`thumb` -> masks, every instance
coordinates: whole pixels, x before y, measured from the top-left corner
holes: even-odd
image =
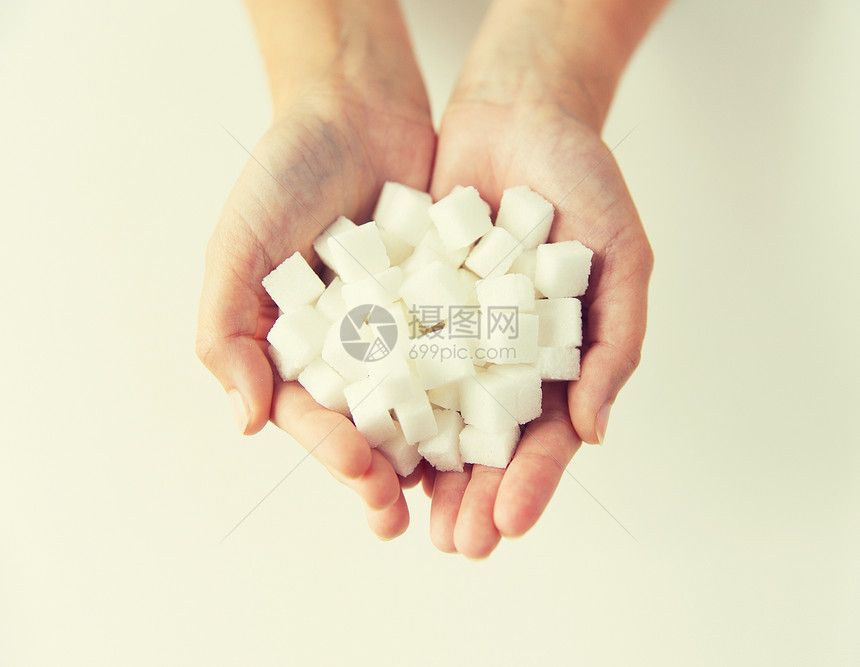
[[[621,389],[638,365],[646,327],[648,285],[653,265],[653,255],[644,233],[636,233],[626,240],[619,240],[605,257],[596,256],[593,273],[596,277],[594,288],[587,310],[587,326],[584,332],[585,343],[580,380],[569,384],[569,407],[573,424],[581,440],[593,444],[602,443],[605,436],[610,409]]]
[[[268,359],[266,336],[279,312],[261,287],[261,279],[268,271],[268,262],[256,243],[245,243],[234,234],[227,234],[220,224],[207,247],[205,276],[199,310],[196,346],[197,356],[222,385],[227,393],[240,431],[249,435],[259,432],[269,420],[273,389],[273,371]]]

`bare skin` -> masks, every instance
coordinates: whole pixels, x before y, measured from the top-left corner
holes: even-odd
[[[618,167],[599,134],[618,80],[631,52],[667,0],[577,0],[547,3],[536,0],[497,0],[488,14],[462,70],[436,141],[428,101],[395,0],[250,0],[249,5],[265,57],[275,103],[275,121],[256,147],[227,201],[209,245],[198,332],[197,353],[231,396],[243,434],[257,433],[269,419],[308,449],[337,479],[354,490],[366,504],[368,524],[377,536],[389,540],[406,530],[410,517],[402,489],[420,483],[431,497],[431,539],[439,549],[479,559],[490,554],[503,536],[521,536],[538,521],[581,441],[596,443],[604,438],[610,405],[637,365],[645,330],[648,282],[653,260],[647,239]],[[585,305],[585,338],[581,381],[545,384],[543,415],[529,425],[507,470],[469,465],[463,473],[435,473],[424,465],[406,480],[399,478],[380,453],[371,449],[349,420],[316,404],[298,383],[280,383],[267,358],[265,337],[278,312],[260,285],[263,276],[296,250],[312,258],[311,242],[338,214],[366,221],[386,179],[429,190],[436,200],[458,184],[474,185],[495,210],[506,187],[527,184],[557,206],[550,240],[579,239],[596,252]]]

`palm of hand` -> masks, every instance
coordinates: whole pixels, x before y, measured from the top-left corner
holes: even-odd
[[[209,251],[218,250],[218,243],[232,246],[219,249],[228,254],[239,252],[269,261],[272,268],[296,249],[311,256],[311,242],[339,215],[368,220],[381,187],[386,180],[400,180],[425,189],[430,174],[435,138],[429,118],[399,117],[344,102],[321,113],[318,109],[294,110],[281,117],[260,140],[225,205]],[[402,150],[403,145],[411,146],[409,151]]]

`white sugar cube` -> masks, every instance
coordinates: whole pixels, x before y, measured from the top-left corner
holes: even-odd
[[[347,308],[342,295],[343,281],[336,275],[328,285],[323,293],[319,298],[315,307],[329,322],[339,322],[346,313]]]
[[[399,476],[405,477],[412,473],[420,462],[422,458],[419,452],[417,443],[409,443],[406,439],[400,425],[394,422],[395,434],[379,444],[378,449],[389,462]]]
[[[470,244],[488,232],[492,228],[489,205],[482,200],[477,190],[473,186],[463,187],[458,186],[453,189],[451,193],[441,199],[430,207],[429,214],[446,248],[450,250],[462,248]]]
[[[321,353],[321,358],[349,382],[355,382],[368,377],[368,368],[365,362],[352,356],[344,347],[341,336],[342,321],[338,321],[330,325],[324,336]]]
[[[280,361],[278,368],[285,380],[295,380],[300,371],[319,355],[328,325],[328,321],[311,306],[306,305],[286,312],[278,318],[267,336],[269,343],[277,350]]]
[[[448,319],[448,310],[450,306],[462,305],[465,296],[456,269],[446,264],[435,261],[405,279],[400,291],[401,297],[412,315],[427,327]],[[408,321],[413,321],[411,316]]]
[[[481,278],[471,271],[464,268],[458,269],[458,275],[465,298],[463,305],[475,306],[479,304],[476,288],[476,283]]]
[[[539,334],[539,321],[538,316],[530,313],[510,313],[506,310],[503,316],[511,318],[511,325],[497,328],[493,331],[488,331],[481,337],[481,343],[484,348],[487,360],[497,364],[516,364],[531,363],[536,360]],[[494,317],[495,307],[489,307],[487,312],[490,323]]]
[[[332,267],[331,255],[328,246],[328,240],[332,237],[337,235],[345,231],[356,228],[355,223],[344,216],[340,216],[324,230],[320,234],[313,242],[313,248],[322,262],[328,267]]]
[[[417,372],[420,385],[424,389],[430,389],[454,382],[475,374],[470,351],[463,340],[451,338],[449,329],[444,328],[436,332],[415,338],[411,343],[410,357]]]
[[[505,274],[478,280],[475,287],[479,304],[484,308],[492,307],[516,307],[520,313],[534,312],[535,308],[534,289],[532,281],[526,276],[519,274]]]
[[[427,391],[428,398],[434,406],[449,410],[460,411],[459,382],[452,382],[452,383],[433,388]]]
[[[460,433],[460,452],[463,462],[501,468],[506,468],[512,459],[520,438],[520,428],[516,426],[490,431],[484,430],[472,425],[466,425]]]
[[[305,260],[299,252],[295,252],[264,278],[262,284],[271,297],[282,311],[286,311],[315,302],[325,289],[325,285]]]
[[[525,424],[540,416],[542,409],[541,377],[537,370],[531,365],[523,364],[513,365],[493,365],[489,367],[489,373],[501,375],[509,380],[515,386],[517,393],[514,404],[514,416],[519,424]]]
[[[324,361],[318,358],[311,362],[298,376],[298,381],[308,392],[315,401],[324,407],[342,414],[349,416],[349,410],[344,393],[344,389],[347,384],[345,379],[341,376]]]
[[[465,422],[487,431],[508,429],[518,424],[516,417],[518,392],[516,387],[507,377],[481,370],[475,376],[461,380],[459,384],[460,402],[460,410]]]
[[[429,194],[395,182],[386,182],[383,187],[373,216],[380,229],[384,229],[412,246],[416,246],[431,224],[429,214],[432,199]]]
[[[460,442],[459,438],[460,432],[464,427],[463,419],[458,412],[451,410],[433,410],[438,428],[437,435],[419,442],[418,451],[437,471],[463,471],[463,465],[460,455]]]
[[[394,406],[394,412],[401,427],[406,441],[410,443],[416,443],[436,435],[438,429],[429,400],[422,391],[419,396],[399,403]]]
[[[560,348],[552,347],[539,347],[536,360],[533,364],[543,380],[578,380],[580,376],[580,350],[575,347]]]
[[[521,274],[526,276],[534,283],[536,264],[536,258],[537,252],[536,248],[524,250],[514,261],[508,270],[509,274]],[[534,293],[536,299],[544,296],[535,286]]]
[[[581,302],[575,297],[541,299],[535,302],[535,312],[539,318],[539,332],[538,345],[542,347],[559,347],[580,346],[582,342],[582,323]]]
[[[482,277],[501,275],[508,271],[511,265],[518,255],[522,253],[523,247],[509,232],[499,227],[492,227],[481,239],[471,251],[465,261],[465,267]]]
[[[332,262],[331,266],[345,283],[356,281],[381,272],[391,265],[378,229],[375,223],[370,222],[345,231],[328,239],[328,246]]]
[[[392,266],[399,265],[411,255],[414,249],[413,246],[407,243],[387,230],[378,226],[380,236],[386,249],[386,253]]]
[[[405,278],[411,276],[433,262],[450,263],[448,260],[431,247],[419,244],[414,251],[400,266],[403,272]]]
[[[587,288],[593,252],[578,241],[564,241],[556,243],[539,245],[537,248],[535,276],[535,287],[548,298],[573,297],[584,295]]]
[[[484,365],[484,359],[476,360],[477,352],[478,348],[480,347],[481,341],[479,336],[470,334],[470,335],[455,339],[459,345],[463,346],[468,352],[471,363],[475,366],[480,367]]]
[[[406,308],[402,301],[398,301],[385,308],[393,318],[395,325],[397,335],[396,342],[391,351],[391,355],[397,355],[403,357],[407,357],[409,352],[411,331],[407,319],[407,315]]]
[[[506,189],[503,193],[496,221],[496,226],[505,229],[526,248],[535,248],[547,241],[554,216],[554,208],[552,204],[526,186],[519,186]]]
[[[395,425],[388,411],[383,405],[375,391],[375,387],[368,377],[357,382],[347,385],[344,389],[344,394],[356,428],[365,438],[371,447],[376,447],[396,435]]]
[[[287,357],[280,354],[274,346],[268,345],[268,354],[282,380],[286,382],[295,380],[304,368],[300,365],[297,365]]]
[[[539,331],[539,319],[536,315],[528,313],[519,313],[519,330],[514,346],[516,351],[515,358],[517,363],[530,363],[535,361],[537,354]]]
[[[412,253],[401,265],[405,276],[410,276],[432,263],[436,261],[458,268],[462,263],[472,246],[468,246],[448,252],[443,246],[435,229],[431,228]]]
[[[367,363],[369,376],[379,396],[380,400],[387,409],[393,408],[396,404],[412,398],[418,398],[423,392],[417,382],[417,374],[410,365],[406,358],[396,354],[390,354],[380,360]]]
[[[438,231],[435,227],[431,227],[422,239],[416,248],[418,250],[423,248],[433,252],[439,256],[445,262],[450,264],[456,268],[460,267],[472,248],[471,244],[467,244],[463,247],[451,248],[443,241]]]
[[[344,285],[342,289],[342,297],[348,311],[363,304],[387,306],[393,303],[399,299],[399,293],[403,280],[403,276],[400,267],[394,266],[374,275],[366,277]]]

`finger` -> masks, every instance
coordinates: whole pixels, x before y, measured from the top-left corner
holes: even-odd
[[[653,255],[644,233],[637,227],[608,246],[602,256],[597,258],[595,275],[585,299],[584,328],[584,351],[581,364],[581,380],[570,383],[568,398],[570,415],[577,433],[582,440],[591,444],[602,443],[605,437],[610,410],[619,392],[638,365],[646,327],[648,286],[653,265]]]
[[[532,528],[545,509],[559,483],[565,468],[581,444],[571,424],[566,403],[565,387],[563,383],[548,383],[544,385],[542,414],[538,419],[528,424],[514,456],[505,473],[498,490],[493,515],[495,525],[504,537],[519,537]]]
[[[458,552],[471,559],[486,558],[499,543],[501,536],[494,522],[494,507],[499,487],[505,470],[481,465],[473,465],[471,476],[461,502],[454,530],[454,543]]]
[[[344,476],[330,468],[331,474],[346,486],[356,492],[370,509],[381,510],[391,506],[398,498],[400,494],[399,478],[389,463],[380,452],[372,449],[370,466],[360,477],[353,479]]]
[[[429,463],[423,466],[422,487],[425,494],[428,498],[432,498],[436,473],[436,469]]]
[[[265,293],[259,282],[270,268],[264,253],[249,239],[241,234],[228,240],[223,229],[216,231],[208,245],[203,289],[199,309],[196,349],[198,357],[220,382],[230,398],[240,432],[250,435],[261,430],[268,420],[272,395],[273,374],[266,352],[266,335],[277,317],[277,309]]]
[[[402,489],[409,489],[415,487],[421,480],[423,473],[423,461],[420,461],[418,465],[408,476],[400,478],[400,485]]]
[[[349,419],[338,413],[322,408],[297,382],[279,383],[275,388],[271,416],[273,423],[293,437],[318,460],[329,469],[347,478],[356,479],[368,472],[372,462],[371,448]]]
[[[409,513],[405,497],[401,490],[396,501],[391,505],[379,511],[366,506],[365,513],[368,524],[373,533],[383,540],[390,540],[404,533],[408,527],[409,521]]]
[[[471,467],[467,465],[463,472],[437,472],[435,476],[432,497],[429,527],[431,541],[437,549],[446,553],[456,553],[457,549],[454,543],[454,531],[461,502],[471,474]]]
[[[456,185],[470,185],[475,187],[485,201],[490,204],[493,211],[497,210],[504,184],[497,178],[498,174],[492,163],[493,159],[486,147],[498,145],[499,137],[492,134],[489,124],[462,123],[457,112],[448,107],[442,120],[435,162],[430,185],[431,196],[435,202],[449,194]],[[480,147],[480,150],[469,150],[468,147]]]

